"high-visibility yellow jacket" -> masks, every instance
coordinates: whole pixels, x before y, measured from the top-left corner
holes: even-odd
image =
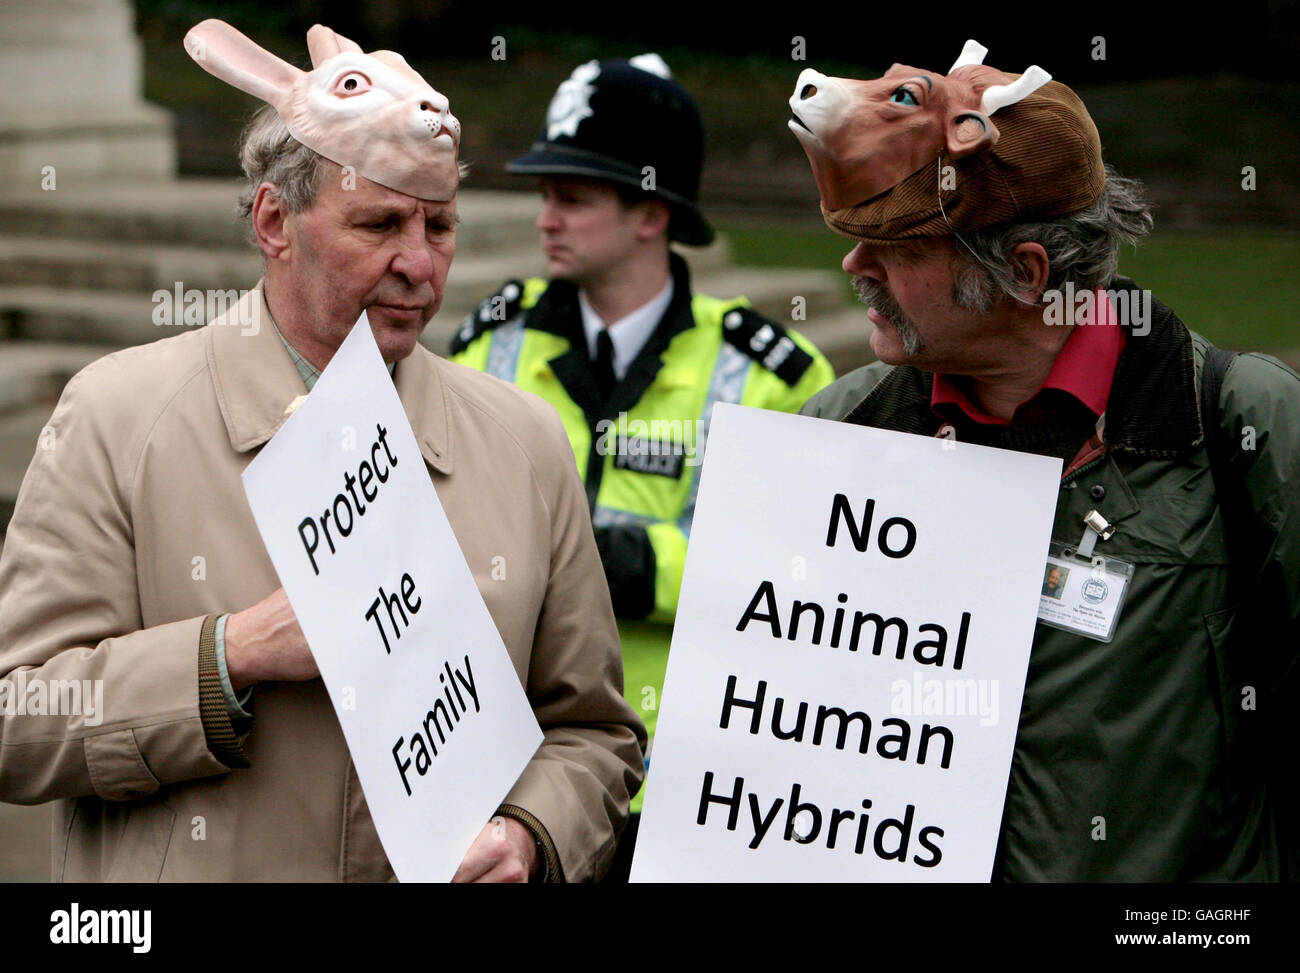
[[[674,295],[659,324],[608,399],[601,402],[581,318],[576,286],[564,281],[509,281],[467,318],[453,340],[451,360],[505,379],[548,400],[562,419],[583,478],[623,644],[625,693],[653,736],[712,406],[719,401],[794,412],[835,378],[831,365],[806,338],[755,313],[743,297],[728,301],[692,294],[686,262],[673,254]]]

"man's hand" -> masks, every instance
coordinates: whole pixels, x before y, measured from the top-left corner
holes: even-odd
[[[238,692],[250,685],[262,681],[304,681],[319,677],[319,670],[282,587],[257,604],[228,618],[225,631],[226,664],[232,687]]]
[[[474,841],[453,878],[453,883],[484,882],[528,882],[538,863],[537,849],[532,833],[516,819],[497,815],[488,823]]]

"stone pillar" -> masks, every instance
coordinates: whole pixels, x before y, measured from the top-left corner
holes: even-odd
[[[60,186],[89,179],[169,179],[175,176],[176,156],[170,113],[142,101],[142,46],[134,31],[134,8],[127,0],[0,0],[0,179],[5,189],[40,185],[44,166],[54,166]]]

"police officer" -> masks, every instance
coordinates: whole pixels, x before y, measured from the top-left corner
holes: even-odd
[[[712,405],[729,402],[792,412],[834,379],[832,367],[806,338],[753,312],[744,298],[721,300],[692,293],[688,266],[668,243],[708,246],[715,234],[697,206],[704,134],[697,106],[655,53],[631,59],[587,62],[561,83],[548,108],[545,127],[529,153],[509,164],[509,171],[538,177],[543,204],[537,223],[550,279],[510,280],[465,320],[451,347],[453,360],[500,377],[541,396],[555,407],[566,426],[588,499],[623,644],[625,693],[653,735]],[[612,875],[626,869],[637,823],[634,813]]]

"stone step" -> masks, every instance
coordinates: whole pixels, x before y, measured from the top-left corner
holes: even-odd
[[[178,282],[185,288],[203,289],[247,286],[262,275],[262,258],[250,247],[197,246],[57,238],[0,236],[0,285],[42,286],[61,289],[71,281],[79,288],[118,292],[152,292],[159,288],[171,292]]]
[[[61,289],[71,282],[79,288],[117,291],[172,292],[179,282],[186,291],[248,287],[262,275],[262,259],[251,246],[227,247],[167,243],[113,242],[97,239],[0,235],[0,286],[44,286]],[[469,307],[490,294],[506,279],[545,273],[545,264],[535,239],[521,244],[459,247],[449,278],[448,306]],[[710,247],[690,250],[687,256],[695,273],[711,273],[729,265],[729,246],[721,238]]]
[[[0,346],[0,415],[26,407],[36,402],[46,402],[52,407],[66,382],[83,367],[112,350],[101,345],[58,343],[10,342]]]
[[[700,276],[713,273],[731,265],[731,247],[728,238],[722,234],[718,234],[713,244],[705,248],[675,246],[672,248],[685,259],[691,271],[692,279],[692,286],[698,290],[697,281]]]
[[[54,401],[36,401],[25,406],[0,414],[0,534],[6,531],[14,510],[16,498],[26,472],[39,445],[41,434],[53,412]]]
[[[55,290],[45,286],[0,286],[0,317],[10,341],[45,341],[104,344],[119,347],[152,341],[177,333],[177,327],[154,326],[151,316],[155,306],[147,292],[110,292],[70,288]]]
[[[174,324],[154,324],[153,316],[159,305],[145,291],[110,291],[75,288],[54,289],[42,286],[0,285],[0,321],[11,341],[98,343],[120,347],[148,342],[176,334],[181,327],[199,326],[199,322],[178,321]],[[483,297],[489,296],[502,282],[519,271],[519,262],[506,265],[487,265],[476,273],[458,277],[455,284],[449,284],[442,308],[429,327],[434,333],[443,334],[442,348],[455,328]]]
[[[10,339],[103,343],[122,346],[149,341],[174,333],[174,326],[154,324],[154,290],[139,285],[152,283],[172,294],[175,282],[223,280],[233,287],[252,285],[258,273],[257,257],[241,252],[188,247],[148,248],[124,244],[120,261],[107,261],[101,242],[40,241],[23,256],[10,238],[0,241],[0,267],[9,266],[12,272],[0,275],[0,318]],[[759,270],[727,267],[725,242],[698,254],[693,282],[698,292],[730,296],[747,295],[760,311],[778,320],[789,320],[792,296],[805,297],[807,314],[842,306],[842,277],[831,272]],[[544,271],[540,252],[511,250],[499,255],[480,253],[454,262],[440,314],[430,324],[431,347],[443,347],[459,322],[506,279]],[[69,258],[69,279],[82,280],[71,272],[78,266],[100,273],[101,287],[68,287],[49,283],[62,259]],[[106,282],[110,279],[135,286],[129,290],[111,289]]]
[[[71,282],[79,289],[121,294],[134,292],[152,295],[159,289],[172,294],[179,284],[184,292],[249,288],[262,276],[262,259],[253,249],[133,243],[115,244],[97,240],[47,239],[9,236],[0,238],[0,286],[44,287],[63,292]],[[453,263],[448,286],[456,306],[483,298],[508,277],[542,272],[545,264],[535,245],[524,248],[482,248],[457,255]]]
[[[125,242],[172,242],[234,247],[242,245],[245,229],[236,222],[234,208],[240,186],[231,180],[208,180],[155,182],[105,182],[89,186],[66,186],[47,192],[0,192],[0,224],[8,233]]]
[[[829,271],[777,268],[760,268],[731,266],[713,273],[698,275],[692,282],[697,292],[725,299],[740,296],[747,297],[758,311],[777,322],[800,329],[803,322],[792,315],[796,308],[794,298],[803,298],[801,305],[806,318],[841,310],[846,306],[844,274]]]
[[[97,182],[91,185],[61,187],[48,192],[0,190],[0,225],[7,234],[127,243],[173,244],[247,249],[246,226],[237,220],[234,209],[242,185],[237,181],[218,179],[190,179],[164,182]],[[464,190],[458,196],[458,210],[463,222],[458,229],[458,246],[468,250],[537,245],[535,222],[538,208],[535,198],[525,193]]]
[[[846,307],[840,310],[812,314],[807,321],[796,323],[795,328],[810,339],[830,361],[838,377],[875,360],[875,356],[868,344],[872,326],[865,316],[865,308]]]

